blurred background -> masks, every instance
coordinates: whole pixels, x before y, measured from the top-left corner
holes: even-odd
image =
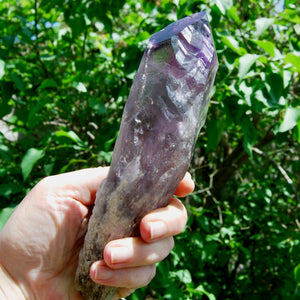
[[[199,136],[190,170],[196,184],[195,192],[184,200],[189,212],[189,220],[185,231],[176,238],[176,245],[169,258],[159,264],[156,277],[148,287],[138,290],[128,299],[300,299],[300,92],[300,10],[298,1],[220,0],[203,1],[191,0],[52,0],[10,0],[0,2],[0,229],[4,225],[14,208],[31,188],[43,177],[82,168],[109,165],[125,102],[149,36],[175,20],[206,9],[212,29],[220,65],[217,75],[206,123]]]

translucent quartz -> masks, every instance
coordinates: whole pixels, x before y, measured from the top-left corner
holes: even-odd
[[[199,132],[205,121],[209,102],[209,96],[218,66],[218,62],[211,32],[205,12],[200,12],[171,24],[151,37],[132,86],[123,114],[120,130],[115,146],[111,166],[108,176],[99,189],[83,247],[80,254],[79,263],[76,276],[76,284],[85,299],[112,299],[117,288],[98,285],[91,280],[89,274],[90,267],[93,262],[102,258],[103,250],[108,241],[128,236],[139,236],[139,226],[141,218],[146,214],[154,209],[167,205],[178,185],[184,176],[189,166],[195,142]]]

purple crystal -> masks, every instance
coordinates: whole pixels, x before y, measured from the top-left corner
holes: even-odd
[[[159,207],[166,206],[189,167],[194,145],[200,129],[204,124],[208,107],[210,93],[218,66],[218,62],[211,32],[205,12],[201,12],[185,18],[171,24],[151,37],[132,86],[123,114],[120,130],[115,146],[110,170],[108,176],[99,189],[83,247],[80,254],[76,278],[76,285],[86,300],[111,299],[116,291],[116,288],[97,285],[89,278],[89,270],[92,263],[102,258],[104,246],[111,240],[117,239],[128,236],[139,236],[139,224],[142,217],[149,212]]]

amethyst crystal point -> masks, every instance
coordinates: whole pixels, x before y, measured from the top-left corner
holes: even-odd
[[[208,107],[210,93],[218,66],[218,62],[210,28],[204,11],[173,23],[151,37],[133,84],[123,115],[119,135],[117,139],[108,176],[99,189],[83,247],[80,254],[76,278],[76,284],[85,299],[111,299],[116,291],[116,288],[98,285],[90,279],[89,270],[92,263],[97,260],[102,259],[104,246],[111,240],[129,236],[139,236],[139,226],[141,218],[146,214],[154,209],[167,205],[176,188],[188,169],[194,145],[200,129],[204,124]]]

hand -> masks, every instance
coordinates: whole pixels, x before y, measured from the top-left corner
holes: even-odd
[[[61,299],[82,300],[81,295],[75,289],[74,281],[78,257],[86,231],[89,216],[95,199],[95,195],[100,183],[107,176],[108,168],[94,168],[48,177],[38,183],[18,206],[0,234],[0,264],[12,281],[20,288],[26,299]],[[182,231],[187,219],[186,210],[179,200],[173,198],[167,207],[153,211],[143,218],[140,227],[141,237],[126,238],[110,242],[104,249],[104,260],[96,262],[91,267],[91,276],[93,280],[100,283],[120,287],[115,298],[127,296],[135,289],[149,283],[155,273],[155,263],[165,258],[173,247],[173,240],[172,236]],[[183,196],[193,191],[193,182],[188,174],[180,184],[176,192],[178,196]],[[4,284],[0,280],[0,287]]]

